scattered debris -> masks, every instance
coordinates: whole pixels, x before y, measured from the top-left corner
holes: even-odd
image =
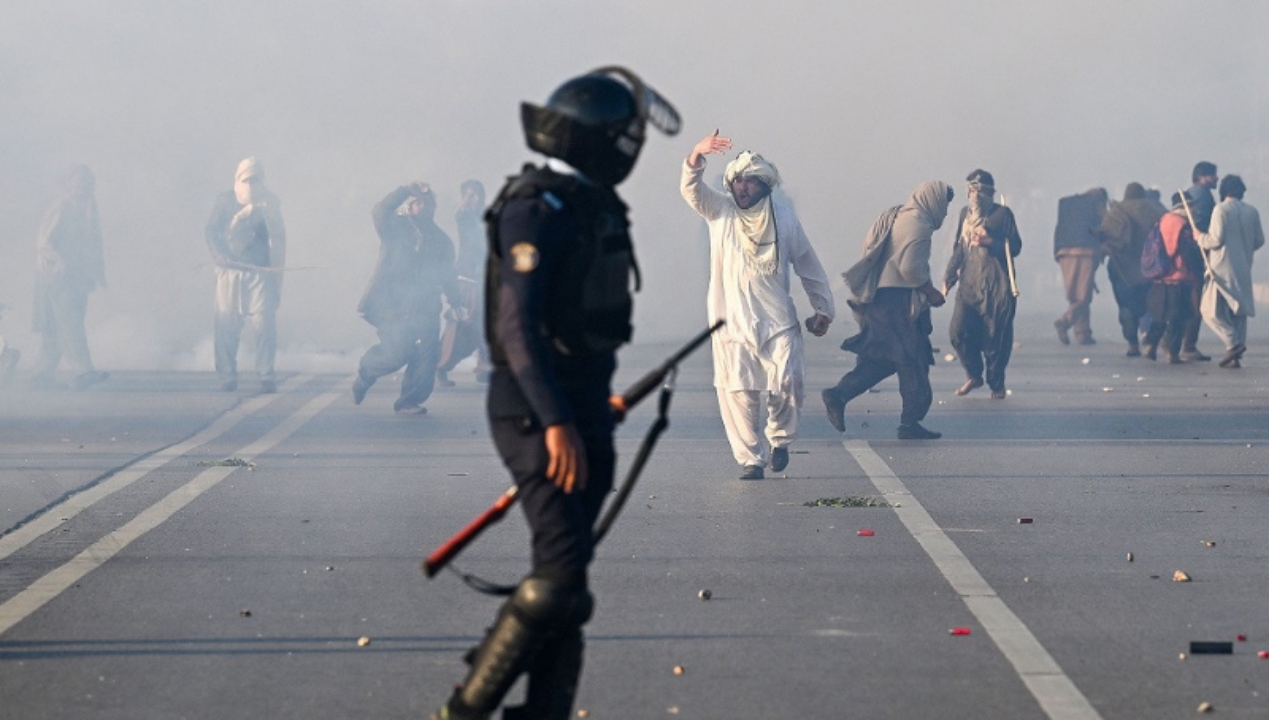
[[[589,714],[588,710],[584,709],[578,709],[577,713],[577,717],[582,718],[588,718]]]
[[[1200,542],[1206,547],[1213,547],[1216,545],[1216,541],[1205,540]]]
[[[1200,713],[1211,713],[1214,709],[1213,705],[1209,702],[1204,701],[1198,706],[1197,711]]]
[[[1202,654],[1233,654],[1233,643],[1228,641],[1190,641],[1189,653],[1197,655]]]
[[[1033,518],[1029,517],[1021,517],[1017,519],[1018,524],[1033,524]]]
[[[1180,570],[1174,571],[1173,580],[1175,582],[1191,582],[1192,578],[1188,574]]]
[[[245,609],[239,611],[240,618],[241,617],[247,618],[252,616],[252,611]]]
[[[447,476],[452,477],[464,477],[468,476],[468,473],[462,472],[452,472],[447,474]]]
[[[1143,393],[1142,396],[1144,398],[1149,398],[1151,394],[1147,393]]]
[[[206,467],[244,467],[251,468],[255,467],[255,463],[238,457],[231,457],[223,460],[207,461],[199,461],[196,465]]]
[[[955,627],[950,629],[949,634],[955,636],[966,636],[971,635],[971,629],[967,627]]]
[[[371,645],[371,639],[366,636],[361,636],[357,641],[358,647],[365,647]]]
[[[889,504],[884,500],[874,497],[864,497],[846,496],[848,497],[822,498],[802,504],[808,507],[833,507],[837,508],[858,507],[889,507]]]
[[[329,566],[325,566],[325,570],[328,571],[332,571],[335,569],[334,566],[328,565]]]
[[[857,536],[866,537],[873,537],[876,533],[870,529],[862,529],[857,532]]]
[[[677,676],[682,676],[685,672],[684,667],[680,665],[676,665],[673,669],[673,674]]]
[[[1257,652],[1258,657],[1261,659],[1269,659],[1269,651],[1262,651]]]
[[[1240,634],[1242,633],[1236,635],[1236,641],[1239,642],[1246,642],[1247,638],[1248,637],[1244,634]]]
[[[956,358],[952,353],[948,353],[944,355],[944,360],[949,363],[953,362]]]
[[[1102,392],[1109,393],[1114,392],[1114,388],[1112,387],[1107,386],[1102,388]]]
[[[1132,552],[1128,552],[1126,556],[1127,561],[1129,562],[1133,562],[1134,560],[1134,556]]]
[[[1143,376],[1138,376],[1136,379],[1137,382],[1141,382],[1145,381],[1146,378]]]
[[[1028,583],[1031,581],[1030,580],[1029,576],[1024,576],[1023,581],[1024,583]]]
[[[698,591],[698,597],[702,600],[710,600],[712,597],[712,592],[707,588]]]
[[[1081,363],[1085,365],[1089,365],[1091,363],[1091,359],[1087,357],[1086,357],[1081,360]]]
[[[1183,652],[1182,652],[1180,653],[1179,654],[1179,660],[1183,661],[1187,659],[1187,654]]]
[[[678,706],[670,706],[667,710],[667,714],[674,715],[678,715],[680,711]]]

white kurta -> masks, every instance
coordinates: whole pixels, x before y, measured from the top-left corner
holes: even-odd
[[[776,390],[779,386],[757,359],[758,351],[778,335],[791,331],[799,334],[800,323],[790,289],[790,269],[798,276],[814,310],[830,318],[834,317],[833,299],[827,276],[794,212],[786,204],[773,200],[779,259],[777,272],[769,274],[759,273],[746,263],[736,206],[731,198],[707,186],[702,180],[705,163],[694,169],[684,162],[681,191],[688,204],[707,221],[710,240],[710,276],[707,300],[708,321],[725,320],[727,324],[713,336],[715,386],[729,390]],[[794,360],[801,371],[800,347]]]
[[[707,305],[710,323],[722,318],[727,324],[713,335],[714,383],[718,391],[722,417],[734,458],[741,465],[767,466],[772,448],[785,447],[795,439],[804,392],[801,326],[790,290],[790,269],[799,277],[815,311],[832,319],[834,307],[827,276],[791,207],[772,199],[779,261],[774,273],[762,273],[747,264],[737,207],[731,198],[702,183],[705,161],[696,169],[684,163],[680,190],[688,204],[708,222],[710,242],[710,276]],[[767,413],[764,442],[760,434],[761,407],[765,400]]]

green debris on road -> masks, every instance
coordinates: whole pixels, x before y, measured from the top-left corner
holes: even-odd
[[[848,497],[826,498],[822,498],[802,504],[808,507],[830,507],[839,508],[862,507],[890,507],[889,503],[884,500],[874,497],[862,497],[846,496]]]

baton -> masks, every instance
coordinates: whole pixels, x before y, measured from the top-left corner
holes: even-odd
[[[517,499],[518,487],[513,485],[504,492],[493,504],[450,539],[433,551],[422,563],[422,571],[427,578],[432,578],[483,531],[501,519]],[[623,414],[634,407],[660,385],[671,372],[689,355],[697,349],[716,331],[725,324],[725,320],[719,320],[696,336],[660,366],[644,376],[619,397],[616,410]]]

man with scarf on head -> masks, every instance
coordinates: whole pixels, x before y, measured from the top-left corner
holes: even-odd
[[[252,325],[256,345],[255,368],[261,382],[261,393],[276,392],[275,362],[277,342],[276,312],[279,306],[285,261],[286,237],[278,198],[265,187],[263,170],[257,159],[251,156],[240,162],[235,173],[233,189],[220,194],[206,229],[206,240],[214,261],[216,276],[215,314],[215,366],[223,391],[232,392],[238,388],[237,354],[244,323]]]
[[[381,242],[378,263],[358,308],[362,317],[376,329],[380,342],[368,350],[360,360],[358,375],[352,386],[353,401],[359,405],[376,379],[405,368],[394,411],[400,414],[426,415],[425,402],[434,390],[440,347],[440,320],[443,290],[453,308],[461,308],[460,292],[454,268],[455,253],[451,239],[434,221],[436,202],[430,186],[420,181],[394,189],[373,208],[372,218]]]
[[[95,177],[87,166],[80,165],[72,169],[66,179],[62,196],[44,218],[38,237],[33,329],[41,334],[42,342],[32,382],[35,388],[56,388],[55,372],[64,356],[74,374],[74,387],[81,390],[106,379],[109,374],[93,368],[85,330],[88,295],[98,286],[105,286],[103,251],[98,211],[94,193]],[[16,364],[17,354],[8,354],[6,360]]]
[[[846,340],[841,347],[857,355],[855,368],[843,376],[835,387],[824,390],[822,396],[830,424],[840,432],[845,432],[844,405],[891,375],[897,373],[903,408],[897,433],[899,439],[937,439],[942,435],[919,424],[931,407],[933,396],[928,373],[935,360],[929,338],[932,331],[930,308],[944,305],[945,296],[933,286],[929,264],[933,233],[941,226],[955,192],[945,182],[933,181],[921,184],[905,204],[887,209],[874,223],[865,242],[863,258],[842,275],[853,296],[848,302],[862,331]]]
[[[1217,166],[1209,161],[1199,161],[1192,170],[1192,186],[1186,192],[1190,205],[1189,211],[1193,218],[1193,231],[1197,240],[1199,234],[1208,232],[1217,203],[1212,193],[1217,187],[1219,178]],[[1186,325],[1180,358],[1186,362],[1205,362],[1213,359],[1197,348],[1197,340],[1203,323],[1200,310],[1202,289],[1204,284],[1202,279],[1194,284],[1192,298],[1192,312]]]
[[[1108,256],[1108,273],[1119,312],[1119,320],[1123,336],[1128,344],[1127,357],[1140,357],[1139,336],[1142,319],[1147,313],[1147,296],[1152,283],[1141,274],[1141,257],[1145,241],[1151,230],[1166,210],[1157,198],[1148,197],[1146,190],[1140,183],[1132,182],[1126,186],[1122,200],[1112,204],[1098,231],[1102,251]]]
[[[988,171],[977,169],[968,175],[967,206],[960,212],[952,255],[945,272],[942,293],[946,293],[960,282],[950,328],[951,341],[967,374],[967,381],[955,391],[961,397],[984,384],[984,374],[993,399],[1006,398],[1005,371],[1011,355],[1013,340],[1013,326],[1017,300],[1012,290],[1006,253],[1015,258],[1020,253],[1022,243],[1012,211],[994,201],[994,178]]]
[[[771,196],[781,179],[775,166],[756,153],[744,151],[723,172],[727,195],[713,190],[702,181],[706,154],[725,154],[732,142],[716,132],[696,144],[682,168],[681,193],[689,205],[708,222],[710,242],[710,277],[707,306],[710,322],[725,320],[727,324],[713,335],[714,379],[725,429],[735,459],[742,467],[741,479],[762,479],[767,464],[777,473],[787,467],[790,445],[796,438],[804,394],[802,335],[790,289],[790,269],[798,275],[816,314],[806,320],[806,328],[815,336],[824,336],[834,316],[833,300],[826,274],[791,206]],[[761,416],[764,403],[767,413],[764,440]]]
[[[1163,340],[1165,358],[1171,365],[1184,362],[1181,352],[1187,324],[1194,312],[1192,297],[1194,286],[1202,281],[1205,272],[1202,254],[1194,238],[1194,230],[1187,218],[1185,204],[1189,202],[1189,197],[1175,192],[1171,198],[1172,206],[1170,211],[1162,215],[1157,224],[1164,243],[1166,273],[1154,280],[1147,296],[1147,307],[1152,321],[1146,336],[1143,354],[1148,360],[1156,360],[1158,344]]]

